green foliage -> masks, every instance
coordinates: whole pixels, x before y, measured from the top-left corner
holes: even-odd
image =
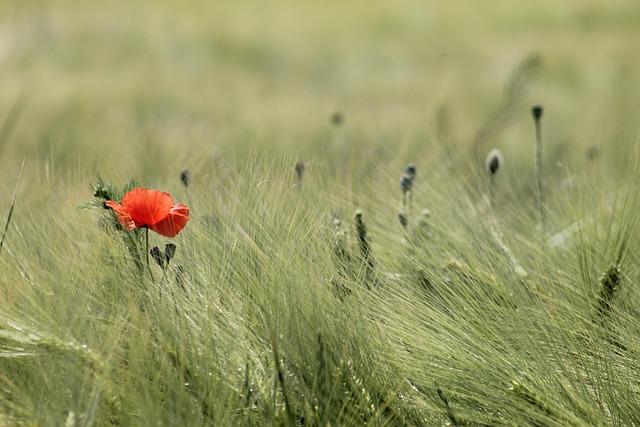
[[[640,213],[638,151],[635,141],[640,85],[635,37],[640,11],[637,1],[615,0],[605,4],[493,1],[478,9],[476,1],[448,2],[265,2],[84,1],[0,3],[1,143],[0,212],[12,212],[0,257],[0,425],[122,426],[331,425],[599,426],[640,424]],[[155,282],[146,272],[144,232],[124,230],[104,204],[138,185],[165,190],[191,208],[192,220],[175,240],[150,234]],[[529,107],[544,104],[544,229],[536,203],[535,138]],[[491,201],[482,159],[492,147],[506,158],[491,181]],[[21,159],[26,163],[14,204],[11,200]],[[419,171],[397,184],[407,163]]]

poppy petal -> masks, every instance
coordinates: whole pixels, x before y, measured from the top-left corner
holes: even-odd
[[[150,227],[150,229],[163,236],[171,238],[176,236],[185,226],[189,219],[189,209],[186,205],[179,203],[171,208],[169,214],[165,219]]]
[[[122,200],[122,205],[126,208],[137,227],[149,227],[163,220],[168,216],[173,204],[172,196],[165,192],[143,188],[136,188],[126,193]]]
[[[135,223],[131,216],[125,207],[118,203],[110,200],[106,202],[105,201],[105,205],[113,210],[116,215],[119,222],[124,229],[128,230],[132,230],[136,228]]]

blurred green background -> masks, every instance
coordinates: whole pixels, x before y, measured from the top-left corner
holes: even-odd
[[[357,164],[371,158],[370,167],[376,169],[388,162],[418,161],[424,167],[435,151],[468,152],[478,136],[501,108],[505,88],[518,65],[534,54],[539,60],[505,121],[482,142],[481,154],[499,146],[517,171],[530,161],[533,135],[528,109],[533,102],[545,104],[545,143],[555,162],[580,164],[591,146],[599,145],[604,155],[616,156],[616,144],[637,138],[636,118],[640,96],[637,48],[640,41],[640,3],[633,0],[585,1],[395,1],[114,1],[27,1],[4,1],[0,5],[0,124],[9,116],[0,140],[1,193],[10,194],[21,159],[26,156],[28,186],[50,185],[84,186],[97,172],[116,180],[136,179],[150,185],[177,175],[181,169],[204,170],[215,158],[233,162],[268,156],[306,159],[327,178],[340,178],[341,163]],[[329,118],[333,111],[341,111],[346,118],[339,137],[351,143],[347,154],[337,149]]]

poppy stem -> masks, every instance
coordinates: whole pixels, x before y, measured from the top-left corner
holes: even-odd
[[[150,265],[149,254],[149,230],[146,226],[145,229],[145,233],[146,253],[146,260],[147,266],[152,282],[155,283],[155,282]]]

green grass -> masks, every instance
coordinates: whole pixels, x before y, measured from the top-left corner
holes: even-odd
[[[10,217],[0,256],[0,425],[178,425],[478,425],[587,426],[640,424],[640,262],[638,131],[640,8],[634,0],[514,2],[510,0],[433,2],[410,0],[369,2],[307,1],[248,2],[144,1],[69,2],[0,2],[0,218]],[[154,282],[146,270],[143,234],[122,232],[92,192],[98,175],[120,193],[130,181],[167,191],[191,208],[192,220],[175,240],[151,234],[151,246],[178,245],[166,275],[152,262]],[[530,107],[538,102],[545,107],[542,123],[545,225],[540,227],[534,167],[535,137]],[[490,207],[483,160],[492,148],[501,149],[505,160],[493,180],[494,209]],[[404,202],[399,180],[408,162],[417,164],[417,177],[404,207],[409,223],[405,230],[397,219]],[[329,122],[334,110],[345,114],[341,126]],[[180,171],[190,170],[190,187],[180,184]],[[293,166],[304,159],[304,175],[300,181]],[[15,182],[25,158],[19,186]]]

